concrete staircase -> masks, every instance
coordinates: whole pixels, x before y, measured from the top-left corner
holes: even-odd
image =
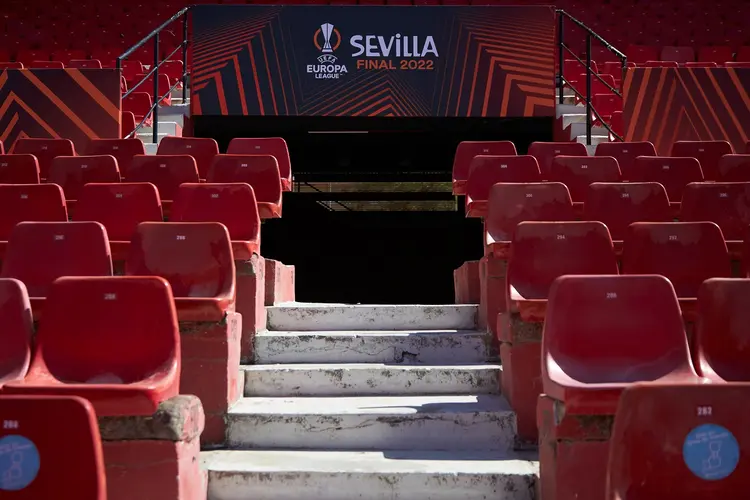
[[[296,303],[268,308],[269,331],[258,334],[255,343],[256,365],[242,367],[245,376],[244,397],[228,411],[228,449],[202,453],[203,466],[209,471],[209,500],[243,500],[253,498],[266,500],[437,499],[494,499],[533,500],[538,469],[535,454],[513,451],[515,436],[515,415],[498,391],[501,368],[491,360],[489,337],[475,330],[476,306],[381,306]]]

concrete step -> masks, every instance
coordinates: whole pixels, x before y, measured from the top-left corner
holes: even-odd
[[[290,303],[267,308],[268,314],[268,328],[272,330],[287,331],[330,331],[353,330],[405,330],[409,329],[426,330],[459,329],[475,329],[477,310],[477,305],[356,305]]]
[[[432,365],[485,363],[488,359],[491,340],[488,334],[473,330],[365,331],[299,332],[266,331],[256,334],[254,352],[255,364],[298,363],[386,363]]]
[[[201,453],[203,467],[208,470],[209,479],[208,500],[244,500],[254,498],[266,500],[351,500],[355,498],[373,500],[449,500],[468,499],[533,500],[538,473],[538,463],[527,460],[525,456],[492,452],[432,452],[409,451],[378,452],[292,451],[218,451]]]
[[[244,392],[245,397],[338,396],[436,394],[496,394],[499,390],[500,365],[487,364],[431,366],[372,364],[310,364],[288,365],[243,365],[245,379]]]
[[[357,450],[361,451],[390,450],[437,450],[466,451],[470,450],[505,451],[513,448],[515,432],[515,416],[504,397],[492,395],[437,395],[439,396],[375,397],[243,398],[230,408],[227,417],[227,442],[230,448],[255,449]]]

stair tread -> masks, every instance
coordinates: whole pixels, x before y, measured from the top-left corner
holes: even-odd
[[[256,336],[351,336],[360,335],[364,336],[383,335],[444,335],[448,334],[465,335],[488,335],[478,330],[465,329],[446,329],[424,330],[411,329],[401,330],[358,330],[343,330],[295,331],[267,330],[256,333]]]
[[[464,370],[468,371],[494,369],[502,369],[501,364],[487,363],[472,363],[433,365],[411,365],[380,363],[307,363],[293,364],[281,363],[279,364],[267,364],[241,365],[240,369],[246,372],[260,372],[272,370],[302,371],[317,370],[334,370],[338,369],[353,370],[388,370],[411,371],[444,370]]]

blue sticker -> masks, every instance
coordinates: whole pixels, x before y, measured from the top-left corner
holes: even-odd
[[[0,491],[13,491],[22,490],[32,483],[37,476],[40,468],[40,456],[36,445],[26,437],[18,435],[8,435],[0,439]]]
[[[739,461],[739,447],[736,439],[730,431],[722,426],[711,424],[704,424],[695,428],[686,436],[683,447],[683,458],[688,468],[699,478],[710,481],[723,479],[731,474],[735,469]]]

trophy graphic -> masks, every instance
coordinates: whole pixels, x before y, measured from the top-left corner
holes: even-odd
[[[333,32],[334,27],[335,26],[329,23],[325,23],[320,26],[322,34],[324,39],[324,43],[321,51],[324,53],[332,53],[333,51],[331,47],[331,36]]]

